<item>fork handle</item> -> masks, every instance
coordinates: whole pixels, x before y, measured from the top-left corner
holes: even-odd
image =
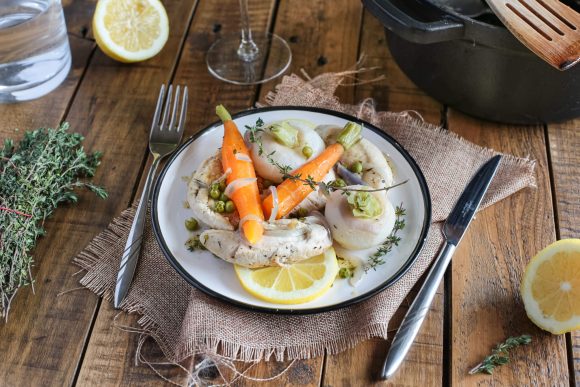
[[[149,170],[143,191],[135,215],[129,234],[121,261],[116,283],[114,298],[114,307],[118,308],[125,297],[131,284],[140,253],[144,228],[152,183],[159,163],[160,157],[155,154],[153,162]]]

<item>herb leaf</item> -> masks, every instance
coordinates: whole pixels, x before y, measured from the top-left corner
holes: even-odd
[[[504,342],[499,344],[493,349],[492,354],[488,356],[479,364],[469,371],[469,374],[482,373],[493,374],[494,369],[499,366],[509,363],[510,359],[509,355],[509,351],[520,345],[528,345],[532,340],[530,335],[525,334],[517,337],[510,337]]]
[[[402,203],[396,207],[395,212],[396,217],[395,222],[393,229],[383,244],[378,248],[376,252],[369,257],[369,262],[364,268],[365,272],[367,272],[371,269],[376,270],[376,267],[385,263],[384,256],[390,252],[400,242],[401,238],[397,236],[398,232],[405,228],[405,221],[404,216],[406,216],[406,211],[403,207]]]

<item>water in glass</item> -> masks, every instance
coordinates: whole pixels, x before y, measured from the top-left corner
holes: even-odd
[[[0,8],[0,103],[23,101],[39,97],[46,94],[56,88],[66,77],[71,67],[71,57],[65,22],[62,7],[60,0],[0,0],[2,4]]]

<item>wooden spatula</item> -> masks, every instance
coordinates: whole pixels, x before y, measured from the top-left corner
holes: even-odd
[[[486,0],[489,6],[516,38],[546,62],[560,70],[565,70],[571,68],[580,61],[580,13],[557,0]]]

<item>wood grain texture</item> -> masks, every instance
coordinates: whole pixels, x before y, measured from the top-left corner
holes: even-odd
[[[137,179],[144,154],[142,147],[135,147],[134,143],[145,143],[148,137],[150,106],[156,98],[159,85],[169,77],[188,18],[191,2],[168,1],[169,16],[173,26],[173,32],[161,56],[143,64],[129,66],[116,64],[97,50],[86,72],[66,119],[70,122],[73,129],[87,137],[84,144],[87,149],[104,151],[105,156],[93,182],[106,186],[111,198],[106,201],[95,200],[93,194],[80,193],[78,206],[65,207],[67,211],[59,211],[46,225],[48,236],[41,240],[36,250],[39,267],[35,274],[37,296],[33,295],[29,288],[23,290],[14,306],[14,319],[1,328],[1,379],[4,385],[72,385],[95,312],[98,298],[84,290],[59,295],[59,293],[78,287],[78,276],[72,276],[79,269],[71,264],[72,257],[109,223],[112,217],[126,207],[131,196],[133,184],[126,184]],[[78,2],[70,6],[90,15],[95,2]],[[51,113],[51,105],[41,107],[31,104],[31,111],[41,115]],[[53,103],[52,94],[37,102]],[[65,112],[61,109],[59,118]],[[90,18],[82,23],[90,23]]]
[[[561,124],[552,124],[548,126],[549,151],[551,158],[551,166],[557,216],[557,229],[559,239],[574,238],[580,238],[580,119]],[[574,379],[570,384],[575,385],[580,385],[580,330],[570,333],[570,352],[572,356],[572,366],[571,375]]]
[[[324,380],[324,386],[363,385],[395,385],[399,386],[438,385],[442,384],[443,356],[443,330],[444,306],[443,283],[441,285],[429,313],[405,361],[393,379],[389,381],[380,381],[378,377],[390,344],[378,339],[364,342],[343,353],[327,357]],[[415,110],[429,122],[436,124],[440,124],[442,106],[419,90],[408,79],[393,60],[386,44],[384,30],[380,22],[369,13],[365,11],[363,18],[363,27],[361,31],[360,52],[365,58],[364,67],[378,67],[364,78],[371,78],[384,74],[384,80],[355,86],[356,102],[369,97],[375,100],[377,109],[394,111]],[[388,325],[392,338],[422,282],[421,279]]]
[[[351,0],[336,0],[331,2],[322,0],[309,1],[305,0],[286,0],[280,2],[273,32],[284,38],[290,45],[293,57],[289,73],[295,73],[303,77],[302,70],[311,77],[324,73],[341,71],[351,68],[355,65],[357,58],[362,15],[362,6],[360,2]],[[336,94],[342,102],[350,103],[354,101],[353,87],[339,87]],[[281,79],[276,79],[261,86],[260,100],[263,101],[265,96]]]
[[[473,223],[456,252],[452,262],[451,349],[451,381],[453,385],[492,385],[496,386],[535,385],[565,386],[569,383],[565,342],[564,336],[553,336],[539,329],[527,318],[519,293],[519,287],[526,264],[536,252],[555,240],[553,211],[543,127],[509,126],[480,121],[451,110],[448,117],[449,129],[480,145],[522,157],[528,156],[537,161],[536,174],[538,187],[534,189],[525,189],[481,212]],[[526,333],[531,334],[533,338],[532,344],[514,351],[509,365],[500,368],[491,376],[483,374],[470,375],[466,373],[487,355],[495,345],[510,336],[520,335]]]

